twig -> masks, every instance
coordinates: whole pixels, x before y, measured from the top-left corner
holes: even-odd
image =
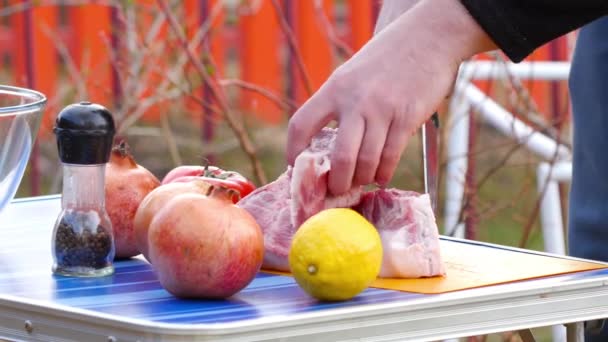
[[[87,92],[84,80],[81,75],[76,64],[71,56],[67,47],[62,40],[55,36],[48,26],[43,22],[41,24],[41,28],[43,32],[48,38],[52,40],[59,55],[61,56],[65,63],[67,71],[76,87],[78,94],[79,98],[84,99],[86,96]]]
[[[129,56],[131,63],[123,67],[121,57],[116,53],[110,54],[110,62],[113,67],[122,72],[117,72],[117,76],[127,76],[118,78],[125,95],[120,99],[120,103],[116,111],[117,117],[122,118],[118,128],[118,132],[124,132],[145,114],[147,109],[171,96],[167,96],[170,84],[166,78],[166,74],[172,75],[183,73],[183,67],[189,59],[184,55],[180,56],[174,66],[163,69],[159,63],[149,62],[161,59],[166,60],[167,45],[171,42],[166,39],[157,39],[162,31],[165,24],[165,17],[164,13],[159,13],[156,6],[137,4],[137,7],[124,3],[119,8],[119,14],[117,18],[120,22],[121,26],[126,28],[122,40],[125,51]],[[138,34],[136,26],[136,12],[154,15],[150,24],[144,33]],[[161,83],[156,84],[150,80],[160,74]],[[154,96],[148,93],[154,89]],[[110,41],[105,41],[106,45],[110,46]],[[141,11],[143,6],[147,11]]]
[[[140,36],[135,34],[136,30],[133,23],[135,22],[135,9],[131,6],[127,8],[131,17],[129,21],[119,15],[118,19],[123,21],[123,25],[127,28],[128,50],[131,54],[131,63],[127,74],[132,76],[121,82],[126,84],[123,86],[124,94],[130,94],[124,97],[120,110],[124,116],[133,111],[139,104],[139,100],[150,88],[150,78],[155,74],[164,74],[163,70],[159,67],[158,63],[149,63],[149,59],[164,58],[163,54],[166,49],[166,40],[157,40],[155,39],[161,31],[164,21],[164,15],[158,13],[154,19],[142,40]],[[164,92],[167,85],[165,81],[159,85],[154,87],[157,93]],[[117,69],[118,60],[115,55],[111,55],[111,61]],[[157,43],[152,47],[151,42]],[[143,62],[148,58],[148,63]]]
[[[491,53],[497,62],[501,62],[507,75],[507,82],[502,81],[502,83],[512,91],[519,103],[523,103],[523,108],[509,95],[509,100],[515,109],[513,115],[517,117],[533,126],[538,131],[550,137],[555,140],[559,140],[559,132],[553,127],[545,123],[541,116],[540,118],[538,107],[529,92],[523,84],[520,78],[519,78],[506,67],[507,62],[501,54],[497,53]],[[571,147],[567,142],[561,142],[566,146]]]
[[[63,6],[78,6],[90,4],[93,2],[90,0],[43,0],[41,1],[23,1],[15,4],[9,5],[4,5],[0,10],[0,17],[4,17],[12,15],[35,7],[52,6],[62,5]],[[100,5],[104,5],[110,7],[114,7],[118,6],[119,2],[110,0],[97,0],[94,4]]]
[[[536,201],[532,214],[529,219],[527,223],[524,227],[522,235],[519,246],[523,248],[526,244],[533,227],[533,225],[539,215],[541,202],[545,194],[549,184],[549,180],[553,172],[553,168],[558,158],[557,148],[556,150],[550,163],[549,173],[540,193]],[[556,143],[559,144],[560,142],[559,137]]]
[[[290,27],[284,15],[281,7],[278,0],[271,0],[274,7],[277,18],[282,29],[287,38],[290,49],[302,78],[305,88],[309,96],[312,95],[312,84],[309,76],[307,72],[293,32]]]
[[[182,160],[176,142],[175,136],[174,136],[170,125],[168,115],[165,113],[161,113],[161,122],[162,132],[167,142],[170,155],[171,155],[174,165],[182,165]]]
[[[173,31],[182,47],[187,54],[192,64],[203,80],[208,86],[210,90],[210,94],[220,107],[222,115],[226,120],[229,126],[233,131],[237,137],[242,148],[249,157],[253,167],[254,174],[258,182],[262,184],[266,184],[266,176],[259,160],[257,156],[255,148],[250,138],[240,122],[235,118],[234,114],[229,107],[223,90],[211,76],[207,72],[200,59],[195,56],[177,20],[169,8],[166,0],[156,0],[159,6],[166,17],[170,27]]]
[[[505,166],[507,162],[518,150],[522,148],[526,141],[531,138],[536,131],[534,129],[530,134],[523,138],[520,143],[513,145],[501,160],[484,174],[476,184],[476,188],[479,188],[485,184],[490,178],[493,175],[503,167]],[[448,232],[448,235],[453,235],[457,229],[457,225],[464,221],[465,210],[468,206],[469,196],[468,197],[466,186],[465,188],[465,192],[463,195],[463,203],[460,209],[456,226],[452,227]],[[469,151],[469,153],[475,153],[470,151]]]
[[[200,139],[196,138],[190,138],[177,135],[176,138],[176,143],[191,149],[199,149],[202,156],[208,153],[224,154],[240,148],[238,140],[232,136],[226,139],[213,141],[203,146],[200,143]],[[256,139],[256,140],[265,141],[265,143],[279,149],[275,143],[280,135],[284,133],[283,129],[271,127],[262,127],[252,133]],[[135,126],[129,129],[129,135],[134,136],[155,137],[153,138],[164,137],[160,128],[148,126],[144,127],[140,126]]]
[[[119,54],[120,50],[121,51],[120,47],[114,47],[112,40],[104,35],[100,38],[104,43],[108,49],[109,53],[109,60],[112,71],[112,76],[118,83],[118,89],[120,89],[119,93],[124,94],[125,86],[123,78],[119,77],[121,68],[121,64]],[[124,102],[123,99],[126,96],[122,96],[119,102],[121,104]],[[119,104],[115,104],[116,106],[120,106]],[[117,89],[112,89],[115,91]]]
[[[124,117],[124,120],[120,124],[117,130],[117,134],[121,134],[124,132],[140,118],[148,109],[156,104],[165,100],[177,99],[182,96],[182,91],[176,89],[174,90],[167,90],[161,95],[147,97],[138,101],[138,104],[129,115]]]
[[[275,103],[278,107],[291,110],[293,109],[297,109],[298,105],[293,101],[289,99],[284,99],[270,90],[266,88],[253,83],[248,82],[238,79],[224,79],[219,81],[220,84],[224,86],[237,86],[247,90],[252,91],[261,95],[265,97]]]
[[[195,93],[189,90],[192,88],[186,89],[185,89],[177,82],[175,80],[169,79],[174,87],[178,88],[183,94],[187,95],[190,99],[194,101],[198,104],[205,109],[209,111],[213,114],[221,114],[221,110],[212,104],[206,101],[202,97],[195,95]]]
[[[145,110],[163,99],[169,99],[178,97],[166,96],[169,91],[169,86],[174,85],[181,89],[182,93],[186,94],[204,107],[214,112],[218,112],[218,109],[212,107],[207,103],[196,97],[190,89],[184,90],[175,79],[186,79],[186,77],[182,77],[184,70],[184,66],[188,63],[189,59],[187,53],[182,53],[177,59],[173,68],[167,71],[163,72],[163,80],[156,88],[156,92],[161,98],[161,99],[148,97],[143,100],[138,100],[139,96],[134,96],[130,97],[129,105],[123,106],[122,111],[126,113],[130,113],[120,125],[119,132],[125,131],[141,117],[145,114]],[[222,2],[218,2],[213,8],[210,14],[208,21],[202,24],[193,37],[189,44],[189,49],[195,49],[200,45],[207,34],[211,26],[210,22],[214,20],[220,12]],[[133,86],[124,94],[141,94],[142,91],[140,78],[131,77]],[[131,49],[134,53],[140,48],[144,48],[143,44],[136,46],[132,46]],[[162,13],[158,13],[164,22],[166,16]]]
[[[525,198],[530,191],[535,188],[531,182],[529,181],[522,186],[520,191],[506,204],[485,203],[478,200],[479,204],[485,204],[486,206],[481,209],[478,214],[480,219],[487,219],[492,217],[496,215],[499,211],[507,209],[512,208],[517,204],[521,203],[521,198]]]
[[[323,5],[324,0],[315,0],[314,3],[316,15],[323,26],[325,30],[324,31],[328,39],[334,46],[339,54],[340,54],[345,58],[350,58],[354,53],[353,49],[352,49],[344,42],[340,39],[336,33],[332,24],[327,17],[324,10]]]
[[[151,83],[146,81],[151,73],[158,67],[153,64],[148,68],[144,69],[145,73],[135,74],[131,71],[124,73],[130,76],[124,79],[119,77],[119,81],[123,90],[123,97],[119,100],[120,104],[116,111],[115,116],[121,120],[117,121],[119,134],[127,130],[129,126],[133,124],[145,114],[146,110],[158,103],[170,98],[175,98],[176,96],[170,93],[167,82],[163,82],[155,88],[157,96],[147,96],[142,100],[142,94],[146,89],[144,85]],[[116,74],[121,76],[121,64],[119,55],[116,53],[109,53],[109,59],[110,65],[117,70]],[[111,51],[110,47],[111,43],[108,39],[103,40]]]
[[[510,149],[502,159],[482,176],[480,180],[476,185],[476,188],[479,188],[489,180],[492,175],[493,175],[503,167],[504,167],[513,154],[519,150],[523,146],[520,144],[516,144]],[[463,222],[466,209],[470,206],[469,202],[471,198],[468,194],[468,190],[465,186],[465,192],[463,196],[464,201],[460,209],[458,217],[457,225],[461,222]],[[457,227],[453,227],[449,233],[450,236],[453,235]]]
[[[476,156],[469,155],[467,159],[467,168],[465,178],[465,187],[467,195],[466,205],[463,209],[465,216],[465,238],[475,240],[477,239],[478,225],[479,221],[478,210],[476,203],[478,192],[480,187],[475,184],[476,172]],[[473,151],[477,145],[478,128],[476,116],[471,115],[469,122],[468,151]]]
[[[527,90],[522,84],[521,80],[511,73],[506,69],[511,88],[515,93],[518,99],[522,101],[524,105],[524,111],[515,104],[516,114],[525,115],[525,118],[534,125],[539,127],[533,127],[537,131],[541,130],[555,140],[557,145],[562,145],[561,136],[553,127],[546,125],[539,119],[534,116],[531,116],[530,113],[538,113],[538,108]],[[536,221],[540,211],[541,200],[544,196],[549,183],[547,180],[543,186],[534,206],[532,213],[523,229],[522,236],[519,243],[519,247],[524,247],[527,243],[530,234],[533,228],[534,222]],[[558,156],[558,150],[556,149],[551,160],[551,167],[549,171],[549,178],[553,170],[553,166],[557,160]],[[496,59],[506,64],[506,62],[502,56],[502,55],[494,53]]]

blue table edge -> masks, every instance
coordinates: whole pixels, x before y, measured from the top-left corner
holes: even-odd
[[[523,289],[510,283],[483,287],[440,294],[426,295],[420,298],[396,301],[391,303],[369,304],[362,304],[354,307],[330,308],[319,311],[298,313],[288,316],[257,318],[235,322],[207,323],[193,323],[189,324],[156,322],[143,319],[129,318],[82,309],[60,304],[49,305],[47,301],[27,299],[16,296],[0,294],[0,304],[24,309],[23,305],[34,308],[53,311],[54,314],[59,314],[84,321],[86,317],[106,321],[108,325],[125,327],[131,329],[136,328],[148,331],[185,333],[196,331],[197,333],[222,334],[236,333],[247,329],[260,330],[277,323],[286,324],[300,324],[304,321],[312,321],[325,320],[329,318],[340,319],[360,313],[372,316],[389,311],[394,312],[402,311],[406,307],[410,309],[421,306],[446,305],[452,305],[464,300],[474,298],[478,301],[483,301],[491,297],[507,296],[513,293],[519,293],[523,295],[532,295],[546,292],[546,287],[541,284],[531,284]],[[584,259],[538,251],[460,238],[450,237],[441,235],[440,239],[532,254],[608,265],[599,261]],[[570,285],[576,287],[596,287],[598,282],[603,286],[608,286],[608,276],[601,278],[574,280],[565,280],[561,285]],[[62,195],[43,195],[45,196],[15,198],[10,204],[60,199]],[[578,273],[590,273],[598,270],[575,272]],[[537,278],[529,281],[540,280],[544,278]],[[482,294],[475,293],[481,289]]]

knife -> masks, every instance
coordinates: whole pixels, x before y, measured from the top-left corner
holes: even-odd
[[[428,121],[423,124],[421,135],[422,139],[422,152],[423,160],[424,182],[425,192],[429,194],[433,211],[437,214],[436,209],[437,209],[438,175],[439,170],[438,159],[438,152],[439,136],[438,132],[439,128],[439,121],[438,114],[436,111]]]

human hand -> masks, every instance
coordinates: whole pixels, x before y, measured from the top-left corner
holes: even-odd
[[[383,29],[396,19],[401,16],[401,14],[412,8],[412,7],[421,0],[382,0],[382,6],[379,12],[376,22],[374,30],[374,34],[377,34]]]
[[[457,0],[423,0],[386,27],[371,40],[353,57],[338,68],[321,87],[290,119],[288,130],[287,156],[289,164],[293,165],[296,157],[309,144],[312,137],[323,127],[333,120],[338,120],[339,127],[335,145],[331,153],[331,167],[328,180],[329,191],[335,195],[343,194],[354,185],[365,185],[375,182],[383,186],[390,181],[409,139],[435,110],[450,91],[459,65],[462,60],[487,47],[486,41],[477,40],[475,35],[485,35]]]

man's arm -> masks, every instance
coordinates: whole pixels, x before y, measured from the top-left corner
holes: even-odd
[[[551,40],[560,36],[596,19],[608,14],[608,0],[507,0],[460,0],[471,15],[491,38],[508,56],[513,62],[519,62],[527,56],[535,49]]]
[[[381,7],[376,23],[374,34],[377,34],[384,28],[392,22],[402,14],[411,8],[421,0],[384,0]]]
[[[288,128],[287,158],[291,165],[317,132],[332,120],[339,121],[339,130],[331,155],[331,168],[328,178],[328,191],[335,195],[343,194],[354,185],[366,185],[374,182],[385,185],[390,181],[403,151],[410,137],[437,108],[451,89],[460,63],[474,54],[496,48],[491,41],[458,0],[422,0],[401,14],[379,32],[349,60],[336,69],[316,93],[291,117]]]

